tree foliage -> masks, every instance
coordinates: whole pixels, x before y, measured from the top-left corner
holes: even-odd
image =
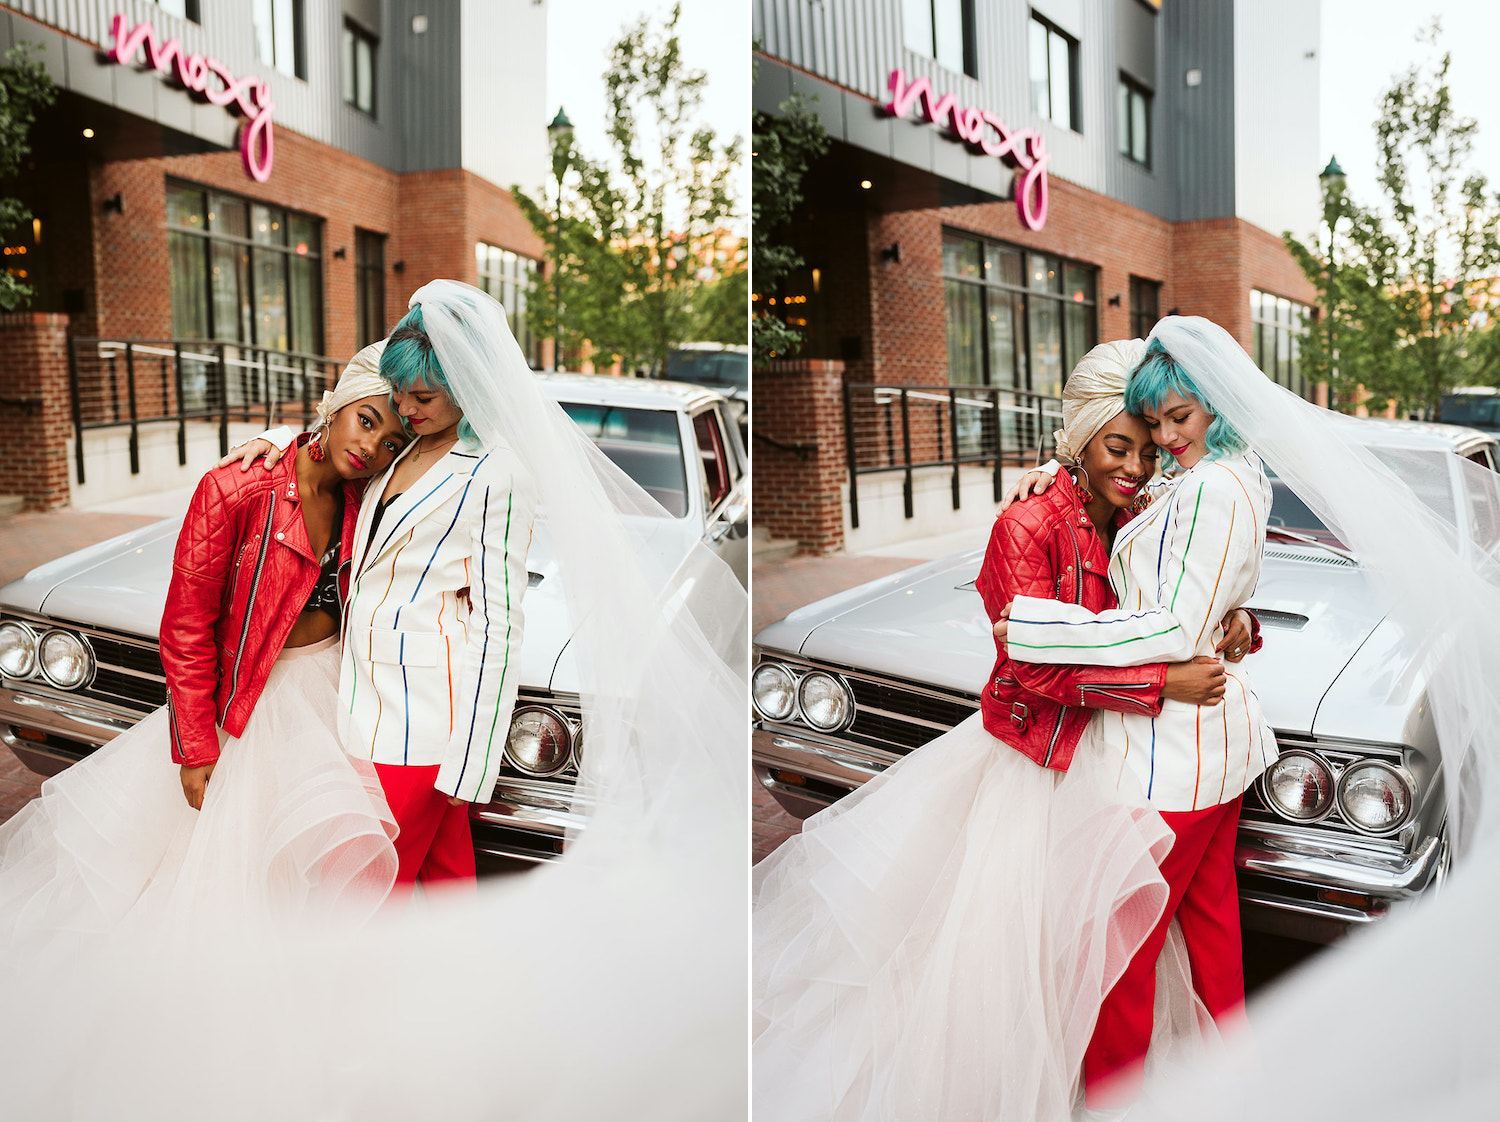
[[[5,52],[0,67],[0,181],[14,177],[30,152],[29,133],[39,111],[52,104],[56,96],[55,87],[43,63],[37,59],[34,44],[22,43]],[[25,307],[33,296],[33,288],[17,277],[0,271],[0,309],[10,311]],[[0,196],[0,237],[31,220],[32,214],[20,199]]]
[[[779,105],[779,115],[756,113],[753,119],[752,232],[753,246],[752,265],[758,293],[769,295],[775,293],[781,280],[804,263],[800,255],[791,247],[774,240],[803,200],[802,181],[811,162],[828,150],[829,143],[825,129],[806,98],[796,95]],[[800,348],[803,334],[763,307],[756,307],[752,321],[752,348],[756,366],[773,357],[792,355]]]
[[[592,159],[574,147],[570,136],[553,140],[553,180],[562,182],[560,202],[551,208],[515,188],[514,194],[535,231],[548,243],[553,276],[536,281],[529,309],[533,329],[546,336],[556,333],[563,352],[578,353],[587,341],[597,356],[618,356],[628,368],[644,366],[661,373],[669,350],[684,341],[746,342],[744,241],[725,233],[736,217],[732,180],[741,158],[741,137],[720,143],[712,129],[696,123],[707,73],[684,65],[677,35],[680,5],[659,25],[647,16],[628,26],[612,49],[604,79],[608,96],[608,130],[612,161]],[[741,294],[737,319],[732,306],[737,286]]]
[[[1330,364],[1328,320],[1309,338],[1303,352],[1304,369],[1314,380],[1328,380],[1343,404],[1354,404],[1360,384],[1378,400],[1395,399],[1401,411],[1434,409],[1442,395],[1458,385],[1494,382],[1500,371],[1500,338],[1495,332],[1496,277],[1500,274],[1500,202],[1483,175],[1469,168],[1477,122],[1456,112],[1448,86],[1449,54],[1398,73],[1383,96],[1375,125],[1380,205],[1367,208],[1350,199],[1342,182],[1324,183],[1324,220],[1333,231],[1331,271],[1328,251],[1286,235],[1287,245],[1313,284],[1332,323],[1333,353]],[[1436,48],[1441,30],[1435,21],[1418,39]]]

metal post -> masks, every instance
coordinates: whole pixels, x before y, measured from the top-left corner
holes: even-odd
[[[305,430],[309,426],[310,416],[310,390],[308,380],[308,373],[307,360],[304,356],[301,360],[301,394],[302,416],[302,426]]]
[[[904,481],[903,490],[905,517],[909,519],[914,517],[913,475],[911,453],[908,392],[906,388],[901,388],[901,416],[903,428]]]
[[[1000,409],[999,390],[991,388],[990,393],[995,423],[995,453],[993,465],[992,492],[994,502],[999,503],[1002,497],[1002,471],[1003,425]]]
[[[846,383],[843,387],[846,458],[849,474],[849,496],[851,527],[856,530],[859,526],[858,494],[857,487],[857,456],[855,444],[852,411],[852,398],[850,386]]]
[[[81,416],[81,398],[77,365],[76,348],[77,338],[68,338],[68,347],[69,389],[74,426],[76,471],[78,483],[82,485],[85,481],[84,455]]]
[[[179,466],[185,466],[187,462],[186,451],[185,418],[185,407],[183,399],[182,349],[180,343],[174,343],[174,382],[178,428],[177,440],[179,460]]]
[[[887,395],[885,402],[885,415],[887,438],[887,464],[893,467],[896,463],[894,444],[892,409],[892,399]]]
[[[949,417],[953,448],[953,469],[951,485],[952,495],[952,507],[955,511],[960,509],[960,453],[958,437],[958,425],[956,401],[956,390],[949,386]]]
[[[934,411],[937,434],[937,461],[946,462],[947,458],[944,454],[943,414],[941,405],[934,405]]]
[[[109,354],[109,372],[111,403],[111,419],[115,422],[119,421],[117,370],[117,351],[112,348]]]
[[[129,448],[131,475],[138,475],[140,471],[139,456],[139,436],[138,429],[133,344],[126,342],[126,353],[128,407],[130,420],[129,439]]]
[[[269,350],[262,350],[262,369],[264,377],[265,409],[266,425],[269,429],[273,423],[273,398],[271,362]]]
[[[225,344],[219,343],[217,347],[218,389],[220,400],[219,444],[221,457],[227,455],[229,450],[228,427],[227,370],[225,352]]]

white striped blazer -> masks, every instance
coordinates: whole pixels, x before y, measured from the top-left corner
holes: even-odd
[[[371,526],[392,468],[370,482],[357,525],[350,595],[344,618],[344,650],[340,681],[340,731],[346,751],[382,764],[441,765],[435,784],[440,791],[471,801],[488,802],[497,779],[519,682],[527,556],[536,505],[534,486],[523,464],[507,447],[483,449],[462,440],[387,508],[372,539]]]
[[[1012,606],[1007,639],[1010,657],[1024,661],[1128,666],[1214,655],[1223,615],[1250,599],[1259,577],[1272,491],[1258,457],[1246,453],[1196,465],[1167,484],[1149,508],[1117,534],[1109,570],[1121,606],[1098,615],[1059,600],[1017,597]],[[1120,753],[1122,767],[1131,767],[1151,802],[1165,812],[1199,810],[1231,800],[1241,794],[1278,753],[1244,666],[1225,664],[1228,681],[1223,704],[1206,708],[1166,700],[1158,717],[1109,712],[1098,715],[1107,742]]]

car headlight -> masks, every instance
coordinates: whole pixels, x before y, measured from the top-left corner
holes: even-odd
[[[80,636],[64,630],[51,630],[44,634],[38,644],[38,659],[42,672],[48,681],[62,688],[73,689],[85,684],[92,676],[94,669],[94,659],[89,644]]]
[[[556,774],[564,769],[572,757],[572,731],[567,721],[557,711],[541,706],[527,706],[516,710],[513,715],[507,739],[506,754],[517,769],[529,775],[543,777]]]
[[[803,678],[798,689],[798,698],[804,719],[811,725],[823,731],[836,731],[845,725],[852,714],[853,702],[846,686],[834,676],[821,672],[813,672]]]
[[[1331,771],[1325,762],[1312,753],[1294,750],[1282,753],[1267,769],[1263,781],[1263,791],[1274,810],[1283,816],[1298,821],[1314,821],[1326,815],[1333,805],[1335,785]]]
[[[1352,765],[1344,771],[1338,786],[1338,803],[1345,819],[1358,829],[1372,833],[1388,833],[1404,823],[1413,804],[1413,793],[1407,779],[1394,767],[1381,761],[1367,760]]]
[[[0,674],[13,679],[23,679],[29,677],[36,670],[37,650],[36,637],[30,628],[23,624],[13,621],[0,624]]]
[[[771,662],[758,666],[752,677],[752,698],[756,707],[766,719],[779,721],[788,719],[792,714],[795,706],[796,683],[793,676],[785,667]]]

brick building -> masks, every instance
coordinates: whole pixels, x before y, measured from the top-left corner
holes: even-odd
[[[44,421],[42,446],[0,465],[0,493],[24,494],[33,508],[175,485],[164,474],[195,478],[231,427],[290,398],[298,409],[356,349],[389,332],[415,289],[438,276],[479,284],[501,299],[534,366],[550,363],[550,343],[534,337],[525,321],[525,292],[544,250],[509,192],[514,183],[535,194],[547,183],[545,5],[529,0],[87,0],[69,5],[22,0],[0,6],[0,49],[32,42],[58,88],[58,99],[33,130],[33,157],[8,191],[22,198],[37,216],[29,228],[10,232],[3,265],[36,287],[29,314],[0,318],[9,345],[0,357],[0,419]],[[63,399],[55,399],[58,334],[63,333]],[[129,471],[111,451],[128,446]]]
[[[757,111],[778,115],[796,94],[821,118],[832,147],[806,176],[806,199],[785,237],[807,262],[774,292],[756,292],[755,304],[803,328],[807,342],[796,359],[756,372],[756,524],[816,552],[873,546],[988,523],[1001,463],[1031,462],[1056,425],[1056,397],[1077,358],[1099,340],[1143,335],[1167,312],[1207,316],[1229,329],[1271,377],[1310,399],[1319,395],[1300,370],[1299,339],[1312,327],[1314,291],[1281,243],[1283,230],[1310,236],[1318,227],[1318,7],[1291,0],[1030,0],[762,0],[755,9]],[[816,401],[819,424],[811,426],[801,404]]]

